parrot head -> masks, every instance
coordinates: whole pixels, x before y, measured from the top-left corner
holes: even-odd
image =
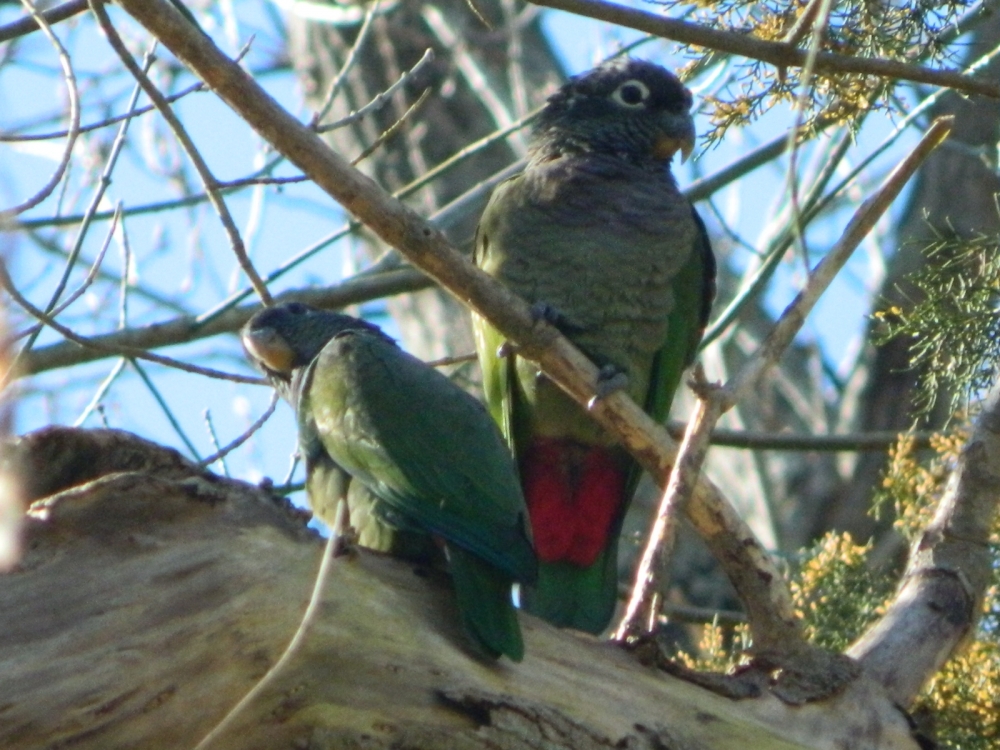
[[[653,63],[623,57],[615,59],[571,79],[549,98],[535,125],[532,142],[532,157],[542,161],[568,154],[607,154],[640,165],[668,163],[678,150],[686,160],[695,145],[695,129],[691,115],[692,95],[679,79],[664,68]]]
[[[241,330],[241,341],[249,358],[284,396],[288,397],[294,374],[307,366],[323,349],[331,339],[344,332],[361,331],[377,335],[391,341],[377,326],[354,317],[326,310],[321,310],[299,302],[290,302],[266,308],[253,315]]]

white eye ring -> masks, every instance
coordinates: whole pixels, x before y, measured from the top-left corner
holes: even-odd
[[[650,96],[650,92],[648,86],[638,79],[631,79],[618,86],[611,96],[616,103],[624,107],[632,109],[643,107]],[[626,100],[625,95],[626,90],[629,94],[629,99],[634,99],[636,91],[640,98],[636,101]]]

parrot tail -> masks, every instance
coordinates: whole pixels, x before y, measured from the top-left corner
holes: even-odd
[[[454,545],[448,545],[450,568],[455,588],[458,607],[465,630],[480,649],[491,658],[495,659],[504,654],[514,662],[523,660],[524,646],[516,612],[511,598],[512,580],[508,576],[474,554]]]
[[[617,602],[617,534],[592,564],[585,569],[566,561],[540,563],[537,584],[533,586],[521,586],[521,605],[524,610],[549,622],[558,627],[575,629],[595,634],[599,634],[607,628],[613,616]]]

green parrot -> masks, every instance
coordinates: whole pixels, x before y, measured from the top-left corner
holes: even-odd
[[[523,658],[523,642],[511,596],[513,582],[534,583],[538,565],[530,539],[525,505],[512,455],[483,406],[440,373],[400,349],[376,326],[346,315],[315,309],[298,302],[270,307],[254,315],[241,331],[242,342],[249,356],[294,408],[298,417],[300,450],[306,461],[309,504],[326,515],[350,489],[350,522],[357,527],[361,542],[399,555],[400,535],[405,535],[404,555],[423,548],[433,538],[444,542],[463,625],[480,650],[493,659],[505,655],[517,662]],[[355,493],[354,486],[361,485],[366,492]]]
[[[601,368],[602,392],[622,388],[658,422],[665,421],[684,369],[692,363],[705,328],[715,291],[715,263],[703,222],[679,190],[670,170],[671,157],[678,151],[687,156],[695,145],[691,94],[674,75],[658,65],[625,57],[573,78],[550,97],[535,123],[525,170],[497,187],[485,209],[476,234],[475,263],[532,304],[533,313],[552,322]],[[518,356],[487,321],[474,316],[477,352],[483,373],[486,402],[516,454],[539,563],[538,584],[522,590],[522,607],[559,626],[599,633],[609,625],[617,600],[617,546],[624,515],[641,473],[637,464],[582,408],[542,374],[535,364]]]

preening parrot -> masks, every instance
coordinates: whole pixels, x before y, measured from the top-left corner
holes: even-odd
[[[659,422],[665,420],[684,369],[691,364],[703,334],[715,292],[715,261],[702,220],[678,188],[669,165],[674,153],[688,155],[695,145],[690,93],[673,74],[655,64],[624,57],[572,78],[548,99],[534,126],[526,169],[496,188],[477,227],[475,263],[532,304],[534,311],[552,322],[600,367],[606,383],[624,385],[629,395]],[[618,538],[627,506],[641,473],[638,466],[580,406],[540,373],[536,364],[503,350],[504,338],[484,320],[473,316],[487,404],[517,456],[539,562],[538,584],[522,591],[523,607],[555,624],[596,633],[608,627],[616,603]]]
[[[265,309],[253,316],[241,331],[245,351],[295,409],[298,419],[300,449],[306,460],[309,504],[328,516],[352,483],[350,513],[362,542],[396,554],[422,554],[432,537],[444,540],[463,625],[482,652],[495,659],[502,654],[518,662],[523,657],[523,642],[511,596],[513,582],[533,583],[537,577],[537,565],[528,530],[527,514],[513,458],[484,406],[437,371],[403,351],[376,326],[349,316],[292,303]],[[367,493],[355,493],[355,484],[362,483]]]

